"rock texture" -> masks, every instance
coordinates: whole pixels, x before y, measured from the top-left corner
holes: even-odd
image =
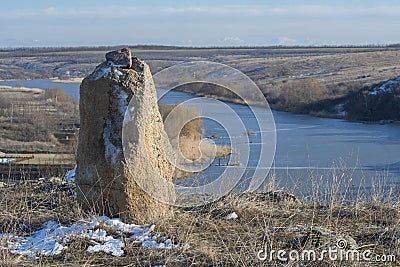
[[[81,126],[79,137],[76,177],[78,192],[77,196],[84,209],[110,216],[118,216],[130,223],[152,223],[173,214],[169,205],[163,203],[173,203],[175,196],[174,188],[171,182],[174,170],[174,166],[170,163],[174,156],[173,151],[166,135],[158,108],[156,93],[148,65],[136,58],[132,58],[132,63],[130,68],[115,67],[124,61],[112,61],[116,64],[111,65],[107,62],[103,62],[87,77],[83,80],[80,90],[80,112]],[[123,151],[122,136],[126,128],[125,137],[127,150]],[[131,120],[124,122],[124,115],[128,109]],[[156,193],[158,200],[150,196],[147,192]],[[123,153],[130,155],[126,160]],[[130,100],[133,105],[128,107]],[[111,57],[108,52],[107,60]]]
[[[123,49],[115,51],[108,52],[106,55],[106,59],[109,65],[121,67],[130,68],[132,65],[132,61],[131,50],[128,48],[123,48]]]

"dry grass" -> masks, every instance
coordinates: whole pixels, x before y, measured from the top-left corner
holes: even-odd
[[[195,108],[185,105],[174,105],[160,104],[159,107],[160,112],[164,121],[169,121],[164,126],[173,147],[179,147],[179,151],[176,151],[181,164],[196,162],[207,162],[211,159],[228,156],[231,152],[231,148],[227,146],[220,146],[213,143],[200,140],[204,134],[203,120],[200,117],[200,113]],[[174,175],[175,178],[183,178],[194,174],[177,168]]]
[[[58,152],[73,153],[73,148],[76,130],[79,123],[79,117],[78,104],[60,88],[54,88],[45,90],[21,88],[17,87],[7,87],[0,90],[0,150],[13,153],[24,152],[22,153]]]
[[[219,146],[207,141],[193,140],[192,139],[183,137],[180,141],[180,149],[182,153],[185,158],[194,161],[199,161],[228,156],[231,152],[231,148],[227,146]]]
[[[65,164],[75,164],[76,160],[75,156],[72,154],[52,154],[48,153],[46,154],[42,153],[28,154],[15,154],[7,153],[7,157],[13,158],[14,157],[18,157],[22,156],[28,158],[32,157],[34,158],[25,160],[14,163],[16,164],[40,164],[44,165]]]
[[[400,262],[385,264],[375,264],[364,262],[329,261],[328,259],[321,262],[301,262],[259,261],[256,254],[266,246],[270,249],[300,250],[306,248],[319,250],[332,243],[331,237],[324,237],[320,231],[325,231],[353,238],[361,250],[370,249],[379,254],[396,254],[400,248],[399,240],[400,234],[400,212],[397,206],[390,202],[369,199],[361,200],[353,205],[344,205],[333,199],[325,205],[320,205],[317,201],[305,203],[299,201],[292,195],[279,191],[265,193],[230,194],[213,203],[193,208],[176,208],[172,219],[157,223],[156,231],[169,238],[181,247],[169,250],[148,249],[126,240],[124,249],[125,255],[121,257],[115,257],[102,253],[88,254],[85,249],[91,244],[89,240],[82,238],[73,238],[65,245],[69,246],[60,255],[52,257],[39,256],[36,260],[12,254],[7,250],[0,250],[0,266],[151,266],[164,263],[168,266],[282,266],[286,264],[292,266],[398,266]],[[0,232],[27,235],[40,228],[42,223],[53,220],[67,225],[90,215],[82,212],[74,199],[74,186],[55,180],[47,180],[40,183],[29,181],[22,182],[0,190],[3,197],[0,203]],[[239,217],[235,220],[228,220],[224,217],[234,211]],[[23,229],[18,226],[23,223],[28,227]]]
[[[52,81],[55,83],[81,83],[83,79],[84,78],[68,78],[66,79],[53,79]]]

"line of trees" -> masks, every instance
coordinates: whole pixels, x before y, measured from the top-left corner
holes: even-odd
[[[70,46],[50,47],[28,47],[8,48],[4,48],[0,49],[0,52],[27,52],[32,53],[55,52],[82,51],[104,51],[115,50],[119,49],[123,47],[129,47],[133,49],[156,50],[168,50],[172,49],[176,50],[193,49],[201,50],[208,49],[277,49],[286,49],[315,48],[313,49],[322,48],[340,48],[338,49],[349,48],[400,48],[400,42],[395,44],[379,44],[357,45],[279,45],[257,46],[248,45],[234,46],[179,46],[157,45],[127,45],[105,46],[76,46],[68,47]]]

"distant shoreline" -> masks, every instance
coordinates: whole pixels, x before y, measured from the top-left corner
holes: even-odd
[[[76,78],[71,78],[63,79],[57,78],[51,79],[53,82],[58,83],[81,83],[84,78],[74,77]]]
[[[13,92],[27,92],[38,93],[42,93],[44,89],[38,88],[29,88],[25,87],[11,86],[1,86],[0,84],[0,90],[4,92],[4,91]]]

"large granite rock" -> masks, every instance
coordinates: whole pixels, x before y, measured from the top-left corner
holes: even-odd
[[[174,166],[170,163],[174,156],[173,151],[164,130],[162,119],[158,109],[156,92],[148,65],[134,57],[130,68],[120,68],[105,62],[96,67],[93,73],[83,80],[80,90],[80,126],[76,176],[78,191],[77,197],[82,206],[86,210],[110,216],[117,216],[131,223],[152,223],[173,214],[171,208],[167,203],[172,204],[175,199],[175,193],[171,181],[174,170]],[[129,138],[124,138],[129,151],[125,151],[130,157],[126,160],[123,154],[122,134],[124,126],[128,128]],[[129,109],[132,120],[123,122],[125,113],[131,100],[133,104]],[[146,192],[156,192],[159,199],[158,201]]]

